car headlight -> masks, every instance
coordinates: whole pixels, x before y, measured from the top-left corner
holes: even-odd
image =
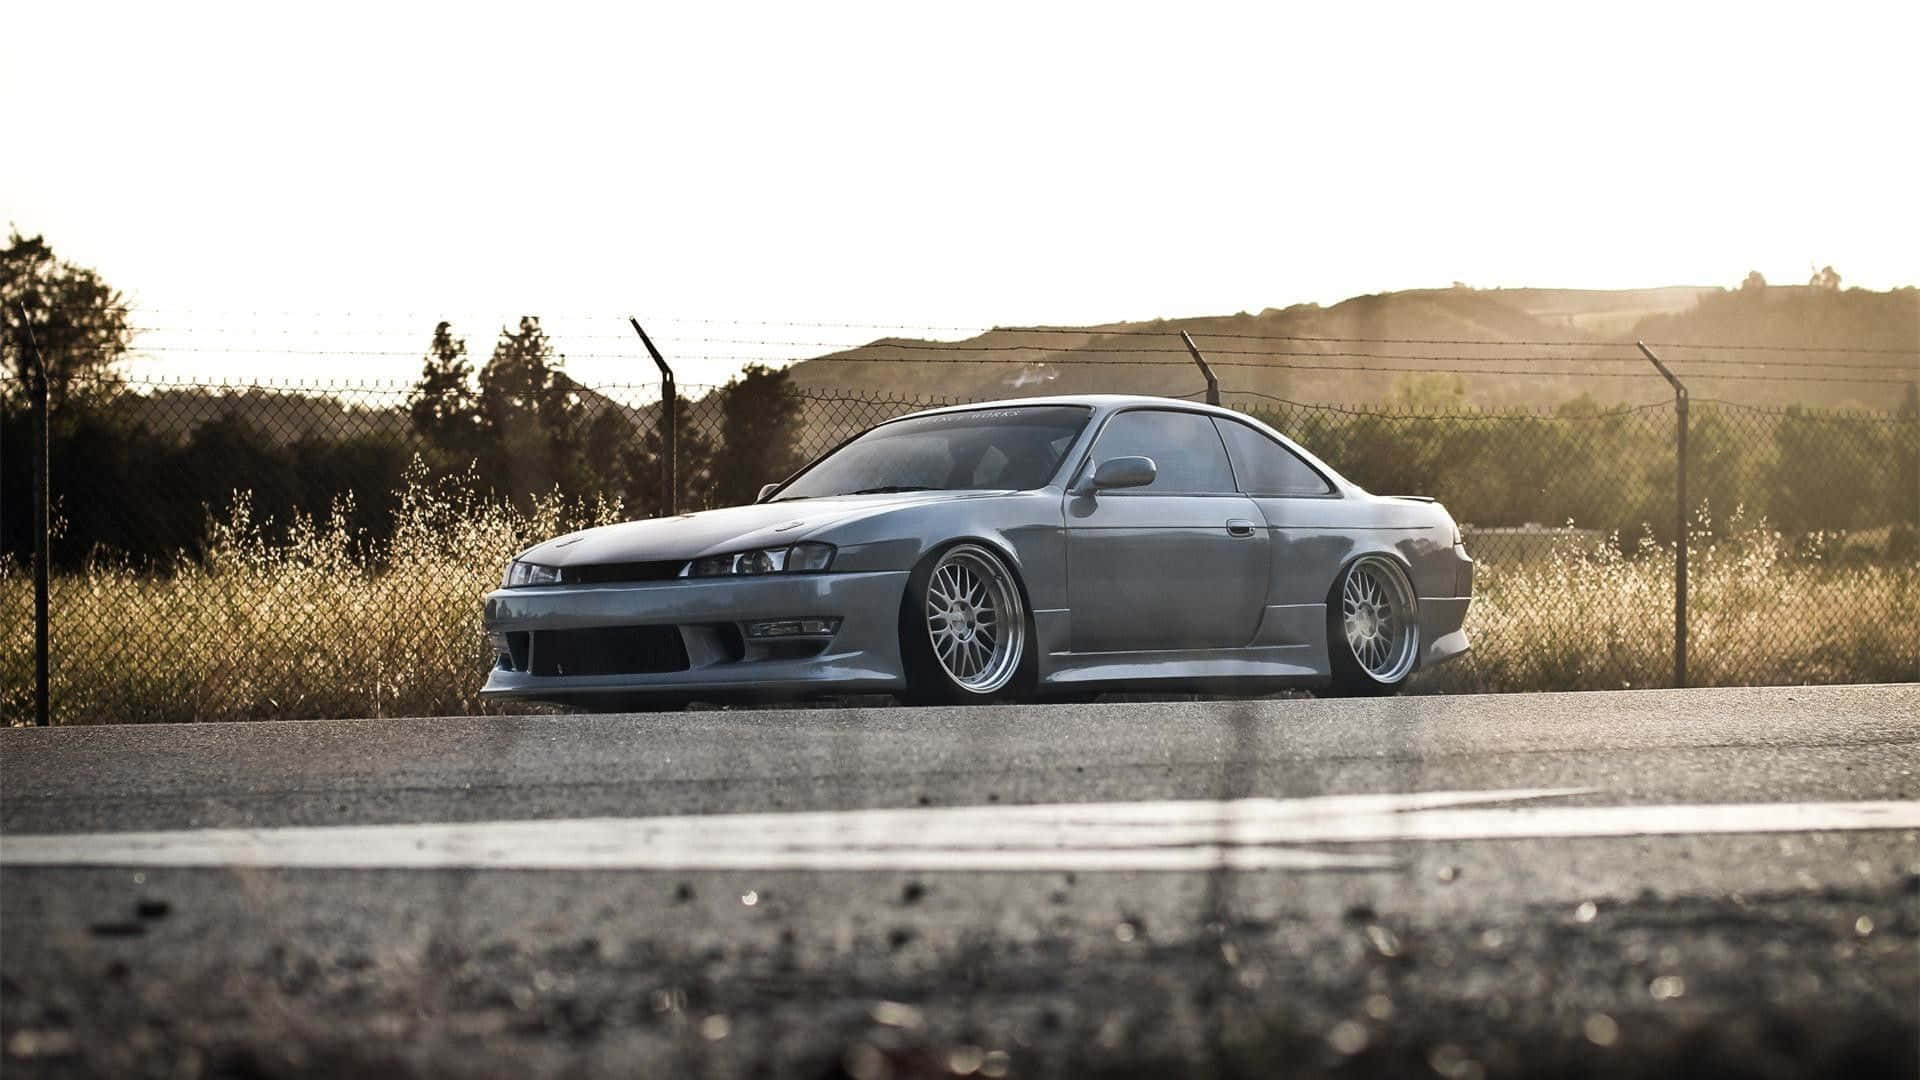
[[[830,568],[835,552],[833,545],[815,542],[803,542],[786,547],[763,549],[734,554],[703,557],[689,562],[683,572],[685,577],[705,577],[783,573],[823,572]]]
[[[518,560],[511,562],[503,578],[502,586],[509,588],[559,583],[560,573],[558,568]]]

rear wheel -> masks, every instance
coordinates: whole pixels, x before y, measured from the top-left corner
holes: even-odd
[[[901,643],[909,684],[908,698],[913,701],[959,703],[989,701],[1024,688],[1031,680],[1029,620],[1017,578],[1000,555],[979,543],[960,543],[945,549],[916,569],[909,579],[901,615]]]
[[[1335,693],[1370,695],[1392,693],[1404,685],[1416,666],[1419,648],[1419,627],[1415,594],[1400,566],[1383,555],[1365,555],[1350,565],[1336,582],[1328,604],[1328,641]]]

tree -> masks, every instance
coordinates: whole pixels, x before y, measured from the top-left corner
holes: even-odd
[[[715,505],[714,486],[715,449],[712,438],[696,424],[692,406],[686,398],[676,397],[675,405],[677,504],[681,511],[705,509]],[[664,441],[661,425],[656,422],[639,441],[626,443],[619,454],[628,510],[640,516],[656,516],[663,512],[661,471],[664,454]]]
[[[752,502],[763,484],[783,480],[803,464],[797,443],[803,422],[801,396],[791,384],[788,372],[756,364],[747,367],[722,390],[722,431],[724,447],[713,468],[714,502],[722,506]]]
[[[1769,516],[1790,535],[1813,531],[1840,531],[1882,525],[1890,508],[1886,505],[1882,479],[1888,472],[1890,436],[1898,435],[1877,425],[1851,423],[1796,405],[1788,406],[1773,428],[1775,454],[1771,472]]]
[[[1809,286],[1830,291],[1838,291],[1842,278],[1832,266],[1828,265],[1814,274],[1809,281]]]
[[[1767,286],[1766,280],[1759,271],[1753,270],[1744,278],[1740,287],[1742,291],[1757,291],[1764,290]]]
[[[1458,374],[1435,373],[1408,373],[1395,376],[1391,383],[1389,403],[1396,410],[1414,413],[1448,413],[1463,410],[1466,404],[1466,387],[1464,378]]]
[[[7,383],[5,393],[10,402],[24,402],[40,356],[48,367],[49,397],[56,407],[81,389],[75,382],[106,378],[130,345],[131,335],[124,299],[92,270],[58,260],[42,237],[27,238],[12,230],[8,247],[0,253],[0,345],[4,346],[4,372],[19,381]]]
[[[478,375],[478,407],[481,430],[485,438],[484,474],[505,492],[516,496],[557,491],[569,495],[584,494],[592,485],[583,454],[585,406],[578,385],[560,369],[564,361],[553,350],[536,317],[521,317],[516,332],[503,329],[492,355]]]
[[[1736,510],[1741,510],[1749,522],[1770,514],[1769,490],[1763,468],[1753,457],[1750,438],[1728,419],[1729,413],[1719,406],[1699,405],[1691,410],[1689,433],[1689,522],[1697,522],[1702,504],[1709,510],[1709,528],[1713,535],[1726,535]]]
[[[481,418],[473,386],[473,369],[468,359],[465,340],[452,337],[449,321],[441,321],[436,325],[420,379],[409,396],[408,409],[413,428],[432,445],[450,455],[471,457],[478,450]]]

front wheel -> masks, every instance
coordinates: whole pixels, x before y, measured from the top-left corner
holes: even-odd
[[[991,701],[1030,679],[1029,621],[1018,582],[1001,556],[983,545],[963,542],[948,548],[916,569],[909,579],[901,615],[901,641],[911,701],[959,703]]]
[[[1399,565],[1381,555],[1366,555],[1352,563],[1337,580],[1329,597],[1328,638],[1334,692],[1351,695],[1391,694],[1405,684],[1418,662],[1419,630],[1416,595]]]

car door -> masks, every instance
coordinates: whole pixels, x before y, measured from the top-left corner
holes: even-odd
[[[1272,547],[1266,612],[1258,636],[1259,645],[1316,645],[1324,639],[1325,603],[1333,574],[1351,552],[1351,529],[1339,528],[1341,501],[1332,484],[1304,459],[1266,433],[1238,419],[1214,419],[1228,450],[1239,489],[1255,503]]]
[[[1089,491],[1078,485],[1065,496],[1072,652],[1238,648],[1251,641],[1265,602],[1270,563],[1267,531],[1253,502],[1237,492],[1222,439],[1205,414],[1163,409],[1134,409],[1110,417],[1078,473],[1088,477],[1097,463],[1117,456],[1146,456],[1156,463],[1155,481],[1143,487]]]

